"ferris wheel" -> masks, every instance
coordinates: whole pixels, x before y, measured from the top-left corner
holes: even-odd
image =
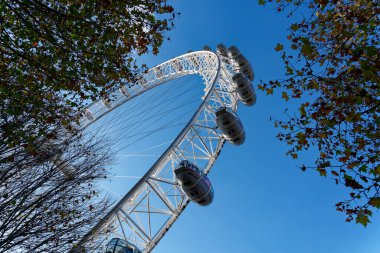
[[[207,206],[212,202],[214,194],[211,182],[207,176],[219,155],[226,141],[236,145],[242,144],[245,139],[245,133],[241,122],[236,113],[239,101],[244,104],[250,106],[256,102],[256,95],[251,83],[254,77],[251,65],[235,46],[227,48],[222,44],[218,44],[215,54],[210,48],[205,46],[202,51],[191,52],[172,59],[153,68],[141,76],[135,84],[123,86],[110,95],[115,99],[97,101],[86,108],[79,122],[80,128],[84,129],[115,109],[148,91],[167,82],[189,75],[199,75],[202,79],[205,86],[201,104],[180,133],[153,165],[130,190],[77,244],[71,252],[98,252],[109,253],[122,252],[147,253],[152,251],[191,201],[203,206]]]

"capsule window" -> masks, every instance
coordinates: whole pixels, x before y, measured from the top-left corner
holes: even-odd
[[[226,125],[230,123],[230,121],[228,120],[226,121],[225,122],[224,120],[223,125]]]
[[[184,184],[184,186],[186,186],[190,185],[190,181],[186,181]]]

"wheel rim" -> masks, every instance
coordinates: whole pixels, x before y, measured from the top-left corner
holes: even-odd
[[[78,244],[79,247],[85,247],[88,252],[102,252],[109,238],[115,237],[124,238],[135,245],[144,252],[150,252],[158,243],[183,211],[190,201],[176,181],[173,170],[180,161],[185,159],[191,160],[208,174],[219,155],[224,144],[225,140],[219,131],[215,128],[215,111],[221,107],[227,107],[234,111],[237,110],[237,97],[233,92],[232,77],[235,72],[231,64],[221,56],[209,51],[199,51],[185,54],[163,63],[151,69],[139,79],[137,83],[131,87],[124,87],[123,92],[119,91],[110,94],[116,99],[110,102],[98,101],[88,107],[85,114],[80,119],[77,128],[84,129],[116,108],[145,92],[169,81],[190,74],[197,74],[203,77],[205,88],[205,94],[202,102],[188,123],[172,143],[148,171],[116,205],[82,239]],[[149,218],[149,228],[143,225],[139,217],[144,209]],[[156,224],[152,224],[150,220],[151,216],[159,214],[166,217]],[[160,202],[160,207],[154,207]]]

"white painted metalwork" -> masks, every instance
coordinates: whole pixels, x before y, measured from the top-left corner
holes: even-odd
[[[174,58],[151,69],[139,79],[135,85],[126,85],[110,95],[112,101],[101,100],[89,106],[84,112],[77,127],[83,129],[109,112],[146,91],[166,82],[190,74],[197,74],[203,77],[205,88],[205,93],[203,101],[187,125],[168,148],[156,162],[138,182],[88,234],[78,243],[78,247],[84,247],[87,252],[104,252],[105,245],[111,238],[116,237],[125,239],[132,243],[145,253],[151,252],[183,211],[189,202],[188,197],[183,192],[176,180],[173,170],[180,161],[185,159],[190,161],[208,173],[219,155],[225,142],[220,132],[215,126],[215,111],[221,107],[227,107],[234,111],[237,111],[237,97],[233,90],[231,78],[235,72],[229,59],[209,51],[198,51]]]

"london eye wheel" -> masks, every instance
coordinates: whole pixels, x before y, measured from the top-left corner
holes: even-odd
[[[215,53],[210,48],[206,47],[201,51],[191,52],[172,59],[153,68],[141,76],[135,84],[122,86],[119,90],[115,91],[109,96],[114,99],[97,101],[86,108],[80,120],[80,128],[84,129],[122,105],[136,99],[145,92],[173,80],[189,75],[197,75],[201,77],[204,90],[202,101],[191,118],[179,134],[164,152],[137,182],[113,207],[77,244],[72,252],[140,252],[147,253],[152,251],[191,201],[204,206],[211,203],[214,195],[212,186],[207,176],[219,155],[226,141],[238,145],[244,142],[245,136],[244,130],[240,120],[236,113],[239,101],[246,105],[253,105],[257,99],[251,83],[254,77],[252,67],[243,55],[233,46],[228,49],[223,45],[219,44]]]

